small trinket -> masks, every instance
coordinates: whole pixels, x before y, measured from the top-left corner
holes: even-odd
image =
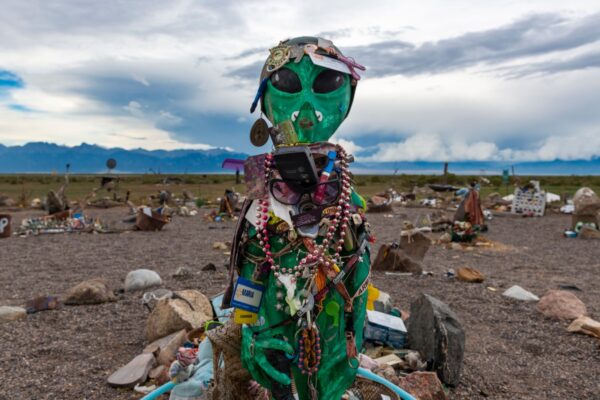
[[[266,71],[271,73],[279,69],[289,61],[291,53],[289,46],[281,45],[281,44],[271,49],[270,50],[270,55],[266,62]]]
[[[251,128],[250,135],[250,140],[253,145],[257,147],[260,147],[266,144],[269,138],[269,128],[266,122],[263,118],[258,118],[254,123]]]

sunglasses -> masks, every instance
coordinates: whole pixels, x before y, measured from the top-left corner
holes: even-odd
[[[287,181],[280,179],[273,179],[270,183],[270,192],[277,201],[283,204],[294,206],[298,204],[304,195],[309,195],[313,203],[318,206],[325,206],[333,203],[338,199],[340,191],[340,183],[338,179],[320,183],[307,187],[303,187],[299,185],[295,185]],[[322,196],[315,196],[316,193],[322,193]]]

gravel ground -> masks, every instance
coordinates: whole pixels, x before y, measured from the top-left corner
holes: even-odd
[[[424,261],[424,269],[433,272],[433,276],[419,277],[388,276],[380,272],[373,274],[374,285],[392,295],[395,304],[404,309],[423,291],[449,304],[462,321],[467,339],[463,376],[460,386],[449,391],[451,399],[547,399],[551,398],[600,399],[600,340],[566,332],[567,323],[546,319],[535,310],[534,304],[510,300],[500,295],[504,289],[517,284],[540,296],[561,284],[575,285],[582,290],[575,294],[585,303],[591,316],[600,319],[600,247],[598,242],[562,238],[562,232],[571,219],[561,215],[549,215],[541,218],[496,217],[490,224],[489,239],[504,245],[491,249],[478,248],[473,251],[448,250],[441,246],[432,246]],[[0,241],[0,305],[23,305],[27,300],[40,295],[59,295],[84,279],[105,277],[114,289],[121,287],[128,271],[139,268],[151,268],[160,274],[166,287],[172,289],[196,288],[211,296],[225,288],[227,255],[212,249],[213,241],[230,241],[234,222],[210,223],[198,217],[177,218],[160,233],[136,232],[113,234],[62,234],[23,238],[13,237]],[[106,379],[112,372],[138,354],[146,344],[143,333],[147,314],[140,302],[140,292],[123,294],[117,302],[93,306],[77,306],[29,315],[26,319],[0,325],[0,400],[33,399],[136,399],[142,397],[128,390],[116,390],[106,385]],[[398,209],[392,218],[371,214],[370,219],[378,241],[373,250],[374,255],[380,244],[397,239],[405,213],[411,220],[425,209]],[[445,271],[461,266],[475,267],[487,276],[484,284],[468,284],[445,278]],[[89,212],[115,224],[126,214],[124,208]],[[173,278],[172,273],[182,265],[193,271],[193,277],[183,280]],[[201,268],[211,261],[217,266],[217,272],[201,272]],[[17,222],[33,212],[18,212],[12,216]]]

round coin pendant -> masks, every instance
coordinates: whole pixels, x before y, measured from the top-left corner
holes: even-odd
[[[269,129],[267,124],[264,119],[260,118],[260,119],[256,120],[252,126],[250,133],[250,140],[253,145],[257,147],[260,147],[266,144],[269,138]]]

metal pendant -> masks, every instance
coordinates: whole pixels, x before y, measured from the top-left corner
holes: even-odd
[[[278,45],[270,50],[270,55],[266,62],[266,71],[271,73],[282,67],[284,65],[290,60],[291,51],[290,46],[284,45]]]
[[[269,128],[265,120],[261,118],[257,119],[252,126],[250,133],[250,140],[253,145],[257,147],[260,147],[266,144],[269,138]]]

